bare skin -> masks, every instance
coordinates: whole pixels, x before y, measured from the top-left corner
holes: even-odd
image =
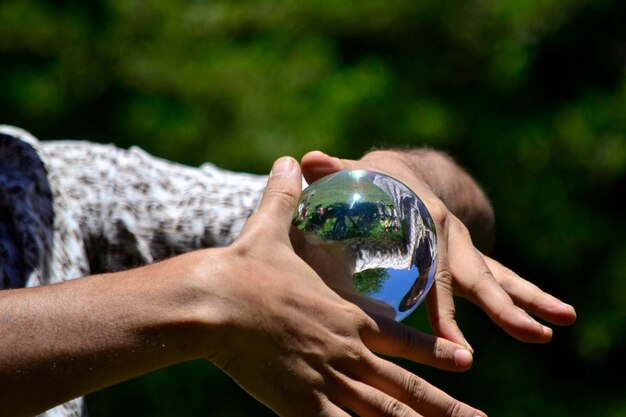
[[[545,342],[552,334],[532,318],[524,322],[525,310],[557,324],[569,324],[576,318],[573,310],[477,251],[463,222],[448,210],[439,196],[408,167],[402,167],[393,154],[381,159],[370,153],[360,161],[337,160],[320,153],[307,154],[302,162],[308,182],[326,173],[351,167],[376,169],[401,179],[422,197],[436,220],[442,251],[437,285],[427,301],[436,336],[424,334],[371,311],[368,316],[361,308],[338,295],[294,252],[288,236],[291,219],[301,188],[299,165],[292,158],[283,158],[275,163],[259,211],[250,218],[239,238],[228,248],[200,250],[141,268],[37,288],[1,291],[0,381],[0,402],[8,415],[32,415],[68,400],[167,365],[199,358],[208,358],[250,393],[281,416],[347,416],[346,408],[362,416],[473,416],[486,414],[457,400],[375,353],[400,357],[451,371],[462,371],[471,367],[472,357],[454,320],[453,290],[477,303],[508,332],[525,341]]]

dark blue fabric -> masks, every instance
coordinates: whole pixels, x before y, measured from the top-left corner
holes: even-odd
[[[51,192],[45,168],[34,149],[26,143],[9,135],[0,133],[0,288],[15,288],[24,287],[31,272],[36,268],[44,270],[47,257],[46,248],[51,247],[53,232],[53,213]]]

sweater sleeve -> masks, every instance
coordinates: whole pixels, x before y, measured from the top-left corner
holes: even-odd
[[[55,173],[78,219],[92,273],[115,270],[147,263],[199,248],[227,245],[238,235],[249,216],[256,210],[267,180],[266,176],[230,172],[207,163],[198,168],[186,166],[155,157],[136,147],[127,150],[110,145],[104,145],[81,141],[50,141],[41,143],[50,167]]]

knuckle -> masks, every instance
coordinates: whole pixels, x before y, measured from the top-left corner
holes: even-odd
[[[464,404],[444,394],[442,396],[435,394],[431,396],[431,388],[427,382],[420,378],[410,373],[406,380],[405,385],[406,392],[409,394],[410,405],[415,408],[428,402],[434,404],[436,403],[445,416],[454,417],[461,417],[467,415],[468,407]]]
[[[434,221],[440,228],[445,230],[447,228],[449,219],[448,210],[446,206],[441,202],[437,201],[430,204],[428,208],[429,213]]]
[[[345,310],[348,315],[352,320],[356,329],[362,330],[366,328],[373,328],[375,325],[375,321],[358,306],[350,302],[344,302],[343,305]]]
[[[406,406],[395,398],[384,399],[384,403],[382,406],[382,411],[385,416],[396,417],[405,417],[409,416],[409,412]]]
[[[437,270],[435,277],[435,281],[437,284],[439,290],[442,290],[449,294],[453,294],[453,276],[449,269],[442,267]]]
[[[418,333],[411,328],[405,327],[398,327],[396,331],[397,331],[398,341],[399,339],[398,347],[400,355],[410,355],[410,354],[420,350],[424,348],[424,343],[427,342],[424,338],[423,335]]]
[[[436,358],[441,358],[446,359],[455,357],[454,356],[454,354],[451,348],[448,344],[446,344],[439,339],[434,343],[433,349],[433,353]]]
[[[346,356],[352,359],[352,360],[360,362],[365,360],[366,354],[364,346],[359,339],[348,338],[350,339],[344,341],[342,346],[343,350]]]
[[[513,270],[505,266],[499,266],[498,270],[494,270],[492,273],[495,280],[504,288],[508,288],[514,285],[515,282],[519,277]]]
[[[400,343],[401,354],[407,354],[413,351],[416,344],[416,341],[413,334],[404,328],[398,328],[399,335]]]
[[[347,312],[352,316],[355,321],[360,322],[363,320],[363,316],[364,314],[362,310],[356,305],[350,302],[346,302],[345,301],[344,306]]]
[[[452,417],[462,417],[467,415],[466,408],[467,408],[465,405],[458,401],[454,400],[455,401],[451,401],[447,408],[446,413],[447,416]]]
[[[496,284],[496,282],[490,270],[485,267],[478,272],[475,280],[470,284],[469,290],[474,297],[478,297],[482,291],[486,288],[491,285]]]
[[[285,187],[277,186],[272,187],[268,187],[265,192],[265,195],[275,201],[283,207],[290,209],[296,205],[297,201],[296,195],[290,192],[289,188]]]
[[[510,279],[514,279],[519,278],[519,277],[513,270],[506,266],[502,265],[500,265],[501,271],[502,269],[502,274],[506,277]]]
[[[417,405],[421,404],[425,401],[428,394],[428,387],[426,382],[420,378],[412,374],[408,374],[405,381],[404,387],[409,399],[411,405]]]
[[[517,307],[513,305],[503,305],[496,311],[494,320],[498,325],[503,326],[508,322],[511,315],[516,313]]]
[[[313,405],[312,410],[316,413],[313,415],[324,416],[332,416],[332,410],[330,406],[330,402],[325,394],[319,391],[313,391]]]

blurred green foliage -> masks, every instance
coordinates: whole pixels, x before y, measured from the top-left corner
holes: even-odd
[[[423,0],[385,2],[381,0],[239,1],[129,0],[0,0],[0,121],[25,128],[42,139],[73,138],[140,146],[158,156],[194,165],[207,160],[236,171],[267,172],[274,158],[286,153],[297,157],[317,148],[338,156],[356,158],[372,147],[429,145],[449,152],[484,186],[497,212],[497,259],[577,308],[579,319],[574,327],[556,330],[553,342],[544,346],[524,345],[511,339],[466,301],[459,300],[458,319],[476,353],[474,369],[464,374],[452,374],[398,361],[455,396],[496,416],[626,416],[623,378],[611,378],[626,346],[626,249],[624,212],[618,201],[626,187],[626,3],[618,0],[491,0],[455,2]],[[92,395],[89,399],[92,416],[253,416],[273,415],[208,363],[200,362],[175,366]],[[422,308],[406,322],[428,330]]]

